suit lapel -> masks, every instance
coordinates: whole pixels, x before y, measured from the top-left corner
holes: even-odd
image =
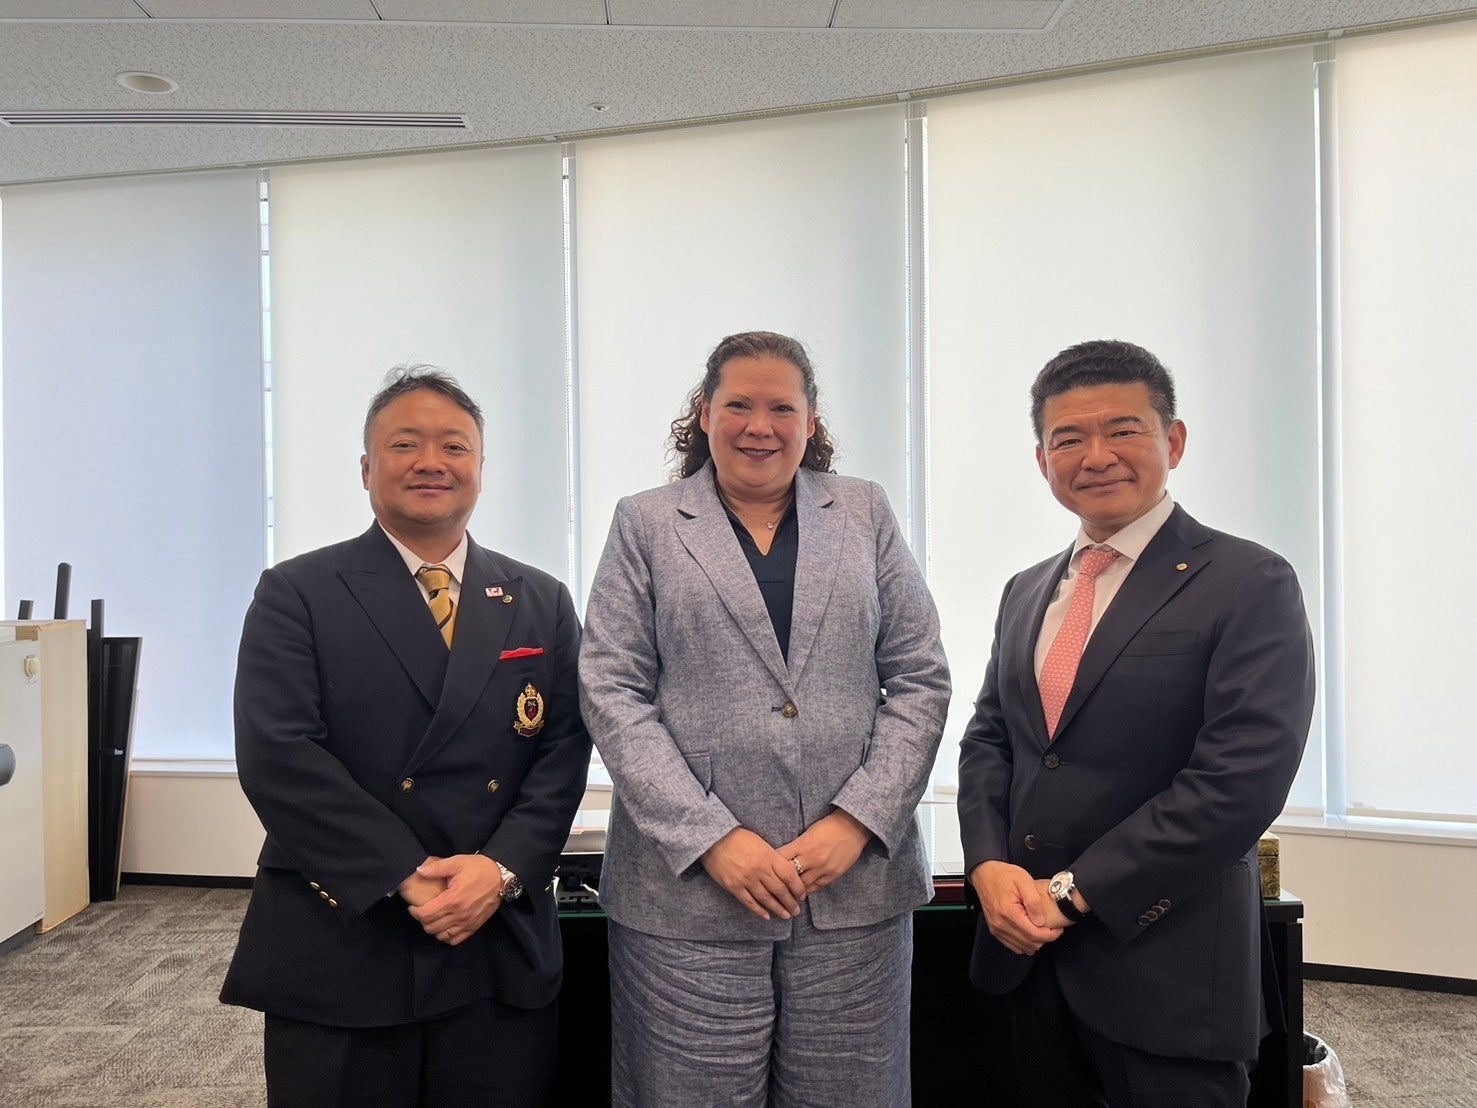
[[[435,623],[430,617],[424,597],[401,556],[376,522],[356,541],[354,563],[339,571],[339,575],[385,640],[428,705],[435,706],[441,697],[449,656]]]
[[[796,562],[788,658],[788,672],[798,681],[818,632],[819,625],[831,598],[840,562],[839,553],[845,530],[845,515],[834,508],[834,497],[821,487],[808,471],[800,469],[796,477],[796,505],[799,542]]]
[[[1072,690],[1065,704],[1056,735],[1064,734],[1073,717],[1125,647],[1149,619],[1209,563],[1210,557],[1198,549],[1209,537],[1178,505],[1132,568],[1086,644]]]
[[[521,577],[504,578],[495,557],[469,539],[452,650],[434,716],[407,769],[430,760],[464,723],[489,682],[506,643],[521,597]],[[511,700],[507,706],[508,721],[513,719],[515,707]],[[498,595],[488,596],[490,587],[502,590]]]
[[[1015,663],[1021,693],[1032,733],[1041,749],[1045,749],[1049,741],[1039,687],[1035,671],[1035,655],[1043,619],[1064,574],[1073,551],[1070,546],[1063,554],[1046,565],[1034,581],[1027,583],[1022,599],[1026,633],[1002,638],[1017,643]]]
[[[752,571],[735,535],[729,518],[717,494],[710,462],[704,469],[685,480],[675,528],[680,540],[702,569],[728,612],[763,662],[790,697],[794,696],[792,684],[765,605]]]

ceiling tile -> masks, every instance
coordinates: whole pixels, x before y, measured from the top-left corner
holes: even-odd
[[[559,25],[606,25],[604,0],[376,0],[376,7],[386,21],[428,21],[502,23],[529,23]]]
[[[145,19],[145,13],[131,0],[0,0],[0,19]]]
[[[138,0],[142,7],[155,19],[316,20],[378,20],[372,0]]]
[[[1268,0],[1075,0],[1041,33],[896,29],[836,32],[812,29],[620,28],[494,24],[453,20],[77,19],[12,19],[0,24],[0,107],[9,110],[188,110],[444,112],[466,116],[466,130],[366,127],[0,127],[0,184],[241,164],[256,165],[526,139],[792,109],[1146,58],[1424,17],[1477,16],[1477,0],[1321,0],[1315,5]],[[180,84],[167,99],[128,92],[113,79],[123,69],[166,73]],[[475,0],[377,0],[385,5],[470,6]],[[50,12],[103,0],[47,0]],[[0,0],[11,11],[38,0]]]
[[[665,27],[815,28],[828,26],[834,5],[833,0],[669,0],[607,0],[611,23],[615,25]]]
[[[1043,30],[1071,0],[839,0],[832,26],[839,29],[920,29]]]

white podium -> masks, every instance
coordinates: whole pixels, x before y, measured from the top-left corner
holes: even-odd
[[[12,777],[0,789],[0,942],[41,921],[45,907],[43,792],[41,720],[40,649],[35,641],[0,642],[0,742],[8,746],[15,765]]]
[[[29,920],[45,932],[79,912],[89,904],[88,851],[88,709],[86,627],[80,619],[0,622],[0,637],[16,654],[17,662],[0,664],[1,727],[7,732],[18,725],[9,707],[9,697],[35,698],[34,745],[28,746],[24,791],[17,794],[16,807],[28,811],[33,787],[39,790],[41,844],[34,854],[42,869],[43,906],[40,918]],[[0,886],[10,868],[10,834],[0,830]],[[17,782],[0,788],[0,813],[10,805],[4,796]],[[17,754],[17,781],[22,777],[22,765]],[[0,939],[15,932],[0,930]],[[0,742],[17,744],[0,735]],[[0,892],[0,905],[9,900]]]

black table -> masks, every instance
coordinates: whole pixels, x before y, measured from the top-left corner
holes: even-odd
[[[1278,898],[1264,900],[1271,944],[1271,959],[1285,1018],[1285,1031],[1280,1034],[1275,1031],[1263,1041],[1257,1069],[1253,1072],[1252,1106],[1303,1108],[1304,1019],[1303,932],[1304,903],[1284,890]]]
[[[967,970],[977,914],[963,904],[962,881],[938,880],[936,902],[915,911],[912,1024],[912,1064],[914,1105],[979,1105],[1036,1108],[1023,1094],[1014,1072],[1008,1013],[1003,1000],[978,993],[967,982]],[[560,1001],[560,1052],[555,1103],[609,1103],[609,983],[606,959],[606,917],[600,912],[574,912],[561,915],[566,975]],[[1266,1037],[1252,1080],[1251,1106],[1258,1108],[1302,1108],[1303,1003],[1302,930],[1303,903],[1286,893],[1267,903],[1272,965],[1288,1026]]]

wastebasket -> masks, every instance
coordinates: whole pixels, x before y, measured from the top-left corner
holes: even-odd
[[[1328,1044],[1316,1036],[1305,1032],[1304,1037],[1305,1049],[1303,1071],[1303,1108],[1351,1108],[1342,1067],[1336,1054]]]

